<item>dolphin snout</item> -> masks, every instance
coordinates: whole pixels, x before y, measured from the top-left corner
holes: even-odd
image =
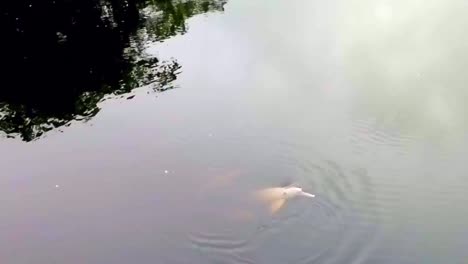
[[[315,195],[305,192],[301,192],[301,195],[304,196],[309,197],[313,197],[311,198],[315,197]]]

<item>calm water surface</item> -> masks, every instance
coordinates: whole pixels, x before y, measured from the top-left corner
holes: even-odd
[[[468,263],[467,159],[468,139],[466,73],[468,55],[466,34],[468,5],[460,1],[304,1],[231,0],[227,3],[211,1],[158,1],[136,5],[137,19],[118,28],[120,44],[111,37],[90,42],[91,51],[82,50],[82,41],[64,54],[80,51],[84,54],[67,59],[81,60],[77,68],[52,67],[55,78],[36,80],[31,75],[40,70],[36,77],[48,75],[36,61],[28,75],[17,71],[15,82],[30,88],[30,95],[11,92],[11,84],[3,83],[1,125],[4,135],[0,142],[0,195],[0,263],[17,264],[42,263],[169,263],[301,263]],[[317,197],[292,201],[276,215],[270,216],[250,200],[249,193],[260,188],[280,185],[291,181]],[[57,89],[31,88],[35,81],[51,80]],[[73,40],[73,33],[57,32],[59,43]],[[84,80],[90,67],[100,76]],[[147,65],[148,69],[133,70],[134,65]]]

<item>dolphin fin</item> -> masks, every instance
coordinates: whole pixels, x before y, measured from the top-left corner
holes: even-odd
[[[270,209],[271,213],[275,213],[284,206],[284,205],[286,201],[286,199],[278,199],[274,201],[271,204]]]

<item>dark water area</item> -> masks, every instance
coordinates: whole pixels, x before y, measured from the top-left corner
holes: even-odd
[[[468,146],[466,50],[467,5],[459,1],[334,1],[162,0],[8,1],[0,2],[2,68],[0,83],[0,264],[55,263],[169,263],[294,263],[369,263],[467,263],[468,184],[466,159]],[[268,213],[268,206],[254,199],[255,190],[291,184],[315,194],[315,198],[295,197],[275,214]]]
[[[96,0],[78,1],[52,1],[44,2],[30,1],[7,1],[2,4],[2,48],[2,90],[0,94],[1,106],[5,116],[1,119],[0,128],[11,137],[18,136],[27,141],[33,140],[52,128],[64,125],[73,119],[89,119],[99,111],[97,104],[103,97],[110,94],[117,95],[128,93],[133,89],[151,83],[157,83],[156,91],[171,89],[170,82],[175,79],[180,66],[176,60],[160,61],[157,57],[145,55],[144,46],[151,42],[161,41],[175,35],[185,33],[186,29],[185,20],[196,14],[222,9],[224,1],[189,1],[173,3],[172,1],[100,1]],[[162,13],[156,16],[142,12],[141,9],[154,9]]]

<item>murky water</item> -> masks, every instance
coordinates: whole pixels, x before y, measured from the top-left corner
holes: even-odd
[[[50,1],[49,6],[32,3],[4,5],[3,18],[7,53],[2,84],[0,126],[4,136],[0,142],[0,217],[0,262],[11,264],[48,263],[302,263],[466,263],[468,255],[465,249],[468,244],[467,169],[468,131],[465,82],[467,55],[465,32],[467,5],[461,1],[308,1],[302,0],[280,1],[128,1],[124,3],[88,0],[79,2]],[[252,201],[252,191],[293,182],[317,197],[291,200],[275,215],[268,214],[266,206]],[[59,20],[63,26],[52,26]]]

